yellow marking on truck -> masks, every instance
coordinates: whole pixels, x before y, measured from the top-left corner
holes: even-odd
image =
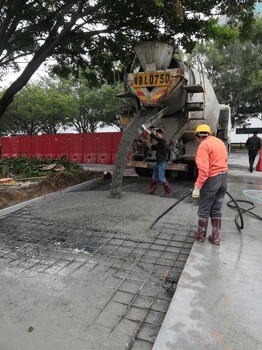
[[[140,101],[144,103],[145,104],[146,104],[151,101],[151,96],[150,92],[146,89],[142,88],[135,88],[134,90],[137,96],[139,97]]]
[[[156,103],[166,92],[168,88],[168,86],[162,87],[155,87],[151,92],[146,88],[134,88],[132,83],[131,86],[134,90],[134,91],[139,98],[141,102],[145,104]]]
[[[151,94],[152,102],[156,103],[166,92],[168,87],[164,87],[166,88],[162,88],[154,89]]]

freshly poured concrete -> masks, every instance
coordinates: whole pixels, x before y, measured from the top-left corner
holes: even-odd
[[[262,222],[244,213],[245,228],[239,232],[234,221],[235,211],[224,204],[223,208],[222,237],[221,246],[211,245],[207,240],[203,243],[195,241],[189,257],[179,281],[177,289],[154,345],[153,350],[249,350],[262,350],[262,270],[261,266],[262,248]],[[247,155],[232,154],[229,162],[231,166],[228,191],[235,199],[250,200],[254,202],[256,207],[253,211],[262,217],[262,192],[252,192],[259,200],[251,199],[243,195],[243,190],[255,190],[262,191],[262,173],[256,172],[250,174],[247,170]],[[240,163],[243,167],[236,167]],[[229,200],[228,196],[225,201]]]

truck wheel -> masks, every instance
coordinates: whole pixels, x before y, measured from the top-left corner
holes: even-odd
[[[136,174],[139,176],[144,177],[151,177],[153,173],[153,169],[148,169],[135,167]]]
[[[198,174],[197,167],[195,163],[195,161],[183,160],[182,163],[187,164],[188,170],[187,172],[179,172],[179,179],[182,180],[186,180],[195,181],[197,178]]]
[[[187,178],[190,180],[195,181],[197,178],[198,174],[197,167],[195,161],[189,161],[187,162],[188,166]]]

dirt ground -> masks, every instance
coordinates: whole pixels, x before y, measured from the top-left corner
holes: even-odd
[[[64,172],[59,173],[51,176],[47,176],[43,178],[31,180],[21,181],[18,180],[11,184],[4,184],[0,185],[0,210],[22,202],[32,199],[73,186],[93,179],[102,176],[104,172],[98,171],[93,171],[87,170],[80,173],[75,174],[75,176],[69,175]]]

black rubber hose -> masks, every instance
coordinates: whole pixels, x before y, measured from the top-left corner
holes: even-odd
[[[252,212],[251,213],[251,209],[255,208],[255,206],[253,202],[245,201],[244,200],[240,202],[242,202],[249,203],[253,205],[253,207],[248,209],[241,208],[242,212],[248,213],[250,215],[261,221],[262,221],[262,217]]]
[[[153,227],[160,218],[161,218],[173,208],[186,198],[192,194],[192,191],[191,191],[188,193],[176,202],[164,212],[158,217],[156,218],[149,228],[152,229]]]
[[[238,229],[243,229],[244,227],[244,219],[242,213],[243,209],[239,207],[238,203],[236,203],[240,200],[235,200],[229,192],[226,192],[226,193],[231,199],[231,201],[227,202],[227,205],[232,208],[237,210],[238,212],[235,217],[235,222]],[[240,218],[240,223],[239,225],[238,218]],[[231,203],[233,202],[235,206],[234,207]]]
[[[227,205],[231,208],[236,209],[238,213],[236,214],[235,218],[235,222],[238,229],[240,230],[244,228],[244,222],[243,213],[246,212],[250,215],[253,216],[259,220],[262,220],[262,217],[250,211],[255,208],[255,206],[253,202],[244,200],[235,200],[233,196],[227,191],[226,193],[231,199],[231,201],[227,202]],[[149,228],[152,229],[159,219],[160,219],[172,209],[182,201],[188,197],[192,194],[192,191],[188,193],[176,202],[165,211],[158,217],[156,218]],[[251,207],[247,209],[241,208],[238,204],[238,202],[245,203],[247,203],[251,205]],[[238,219],[240,219],[240,223],[239,224]],[[234,205],[231,204],[234,203]]]
[[[261,221],[262,221],[262,217],[252,212],[251,210],[255,208],[255,204],[253,202],[245,200],[236,200],[227,192],[226,191],[227,195],[232,199],[226,204],[230,207],[234,209],[237,209],[238,213],[237,215],[236,213],[235,221],[238,228],[240,229],[244,228],[244,222],[242,213],[246,213],[252,216]],[[250,204],[251,206],[250,208],[246,209],[239,206],[238,203],[243,203]],[[238,223],[238,219],[240,216],[241,224]],[[233,202],[235,206],[232,205],[232,201]]]

